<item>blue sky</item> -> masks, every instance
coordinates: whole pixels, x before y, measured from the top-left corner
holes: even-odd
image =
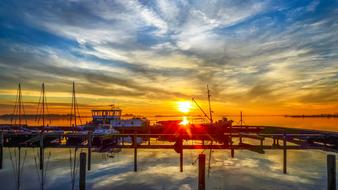
[[[251,110],[258,106],[270,108],[274,107],[278,113],[293,109],[298,113],[310,110],[314,112],[335,112],[338,107],[338,1],[333,0],[285,1],[193,1],[180,0],[174,1],[80,1],[76,0],[62,1],[27,1],[3,0],[0,6],[0,98],[4,110],[10,99],[14,99],[17,82],[21,82],[28,100],[34,102],[39,93],[39,86],[45,81],[53,103],[67,102],[72,81],[76,82],[80,98],[83,104],[117,102],[128,107],[136,107],[142,105],[161,106],[163,101],[173,101],[195,97],[205,100],[205,86],[209,84],[217,108],[227,106],[230,110],[244,109]]]

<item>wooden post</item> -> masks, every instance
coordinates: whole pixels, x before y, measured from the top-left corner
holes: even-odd
[[[283,144],[283,173],[286,174],[287,172],[287,156],[286,141],[286,136],[284,133]]]
[[[44,135],[42,134],[40,134],[40,149],[39,154],[40,152],[39,156],[40,155],[39,159],[40,157],[40,163],[39,161],[40,166],[40,170],[43,170],[44,164]]]
[[[4,140],[3,131],[0,131],[0,169],[4,168],[3,167],[3,146]]]
[[[327,189],[330,190],[336,190],[336,159],[335,155],[327,155],[327,185]]]
[[[183,172],[183,147],[180,153],[180,172]]]
[[[205,190],[205,157],[206,159],[205,154],[199,154],[199,166],[198,181],[198,190]]]
[[[85,190],[86,188],[86,154],[87,153],[84,152],[80,153],[80,169],[79,176],[80,174],[79,179],[79,189],[81,190]]]
[[[88,164],[87,168],[88,166],[88,171],[92,170],[91,169],[91,154],[92,140],[92,131],[89,131],[88,134]]]
[[[234,158],[234,151],[232,137],[232,128],[230,125],[230,133],[229,137],[230,141],[229,144],[230,142],[231,152],[231,157]]]
[[[235,154],[234,148],[231,148],[231,157],[234,158],[234,154]]]
[[[133,138],[134,148],[134,172],[137,172],[137,137],[135,133]]]

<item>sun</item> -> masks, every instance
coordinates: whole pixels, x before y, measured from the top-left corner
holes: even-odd
[[[178,108],[179,111],[183,113],[188,113],[192,107],[192,106],[191,102],[185,101],[181,101],[183,102],[177,102]]]

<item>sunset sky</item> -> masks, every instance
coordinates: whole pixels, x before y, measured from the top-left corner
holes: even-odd
[[[110,104],[117,104],[127,113],[144,114],[174,114],[179,113],[177,101],[190,101],[194,96],[206,110],[206,85],[210,86],[213,111],[217,114],[238,114],[241,109],[248,114],[290,114],[338,113],[338,0],[255,1],[203,1],[170,0],[148,1],[108,1],[79,0],[59,1],[55,0],[27,1],[3,0],[0,4],[0,114],[11,113],[15,98],[17,85],[21,81],[23,96],[28,113],[35,113],[42,82],[45,82],[50,113],[70,112],[72,81],[76,83],[78,102],[82,111],[87,112],[94,107],[105,107]],[[191,113],[200,113],[194,105]]]

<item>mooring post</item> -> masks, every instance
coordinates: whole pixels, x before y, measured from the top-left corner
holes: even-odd
[[[205,154],[199,154],[199,165],[198,182],[198,190],[205,190],[205,158],[206,158]]]
[[[183,147],[180,153],[180,172],[183,172]]]
[[[39,150],[40,154],[38,155],[40,155],[39,159],[40,163],[40,170],[43,170],[44,164],[44,135],[42,134],[40,134],[40,152]]]
[[[234,158],[234,154],[235,154],[234,148],[231,148],[231,157]]]
[[[334,155],[327,155],[327,189],[330,190],[336,190],[336,156]]]
[[[80,174],[79,179],[79,189],[81,190],[85,190],[86,188],[86,154],[87,153],[84,152],[80,153],[80,169],[79,176]]]
[[[89,131],[88,134],[88,164],[87,168],[88,166],[88,171],[92,170],[91,169],[91,154],[92,140],[92,131]]]
[[[3,167],[3,144],[4,142],[3,131],[0,131],[0,169],[4,168]]]
[[[135,133],[133,138],[134,152],[134,172],[137,172],[137,137]]]
[[[287,155],[286,140],[286,134],[284,134],[283,141],[283,173],[286,174],[287,172]]]

